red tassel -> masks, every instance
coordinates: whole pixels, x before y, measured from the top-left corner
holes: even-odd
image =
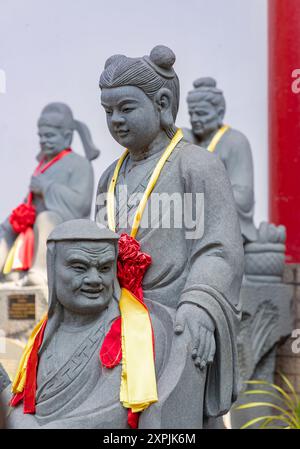
[[[129,425],[132,429],[137,429],[138,427],[140,413],[135,413],[130,409],[129,411],[128,409],[128,414],[127,421]]]
[[[18,271],[29,270],[32,265],[34,254],[34,230],[30,227],[25,230],[27,231],[21,233],[18,238],[22,243],[19,248],[18,253],[15,254],[15,258],[19,261],[17,266],[13,265],[12,269]]]
[[[11,407],[15,407],[23,400],[24,396],[24,391],[21,393],[17,393],[13,395],[9,403],[9,404]]]
[[[40,347],[43,340],[44,331],[47,323],[46,319],[35,339],[32,350],[29,357],[26,369],[26,381],[24,391],[23,408],[24,406],[24,414],[35,414],[36,397],[37,379],[38,355],[38,351]]]
[[[121,361],[122,357],[121,336],[121,317],[119,317],[112,323],[111,327],[104,340],[102,346],[100,350],[100,359],[103,365],[107,368],[113,368],[118,365]]]

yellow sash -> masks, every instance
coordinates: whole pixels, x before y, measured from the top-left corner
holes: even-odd
[[[230,128],[228,125],[223,125],[216,133],[212,139],[210,143],[207,148],[208,151],[210,152],[214,152],[216,148],[217,144],[218,144],[222,137]]]
[[[22,393],[25,385],[26,377],[26,373],[27,363],[36,337],[44,323],[47,318],[47,314],[46,313],[39,322],[34,328],[23,351],[21,359],[18,368],[18,370],[13,381],[11,390],[13,394]]]
[[[146,409],[150,404],[158,401],[153,349],[151,321],[147,310],[127,289],[122,288],[120,301],[119,305],[122,319],[122,370],[120,394],[120,400],[124,407],[132,409],[133,412],[140,412]],[[143,196],[137,209],[134,219],[132,229],[130,235],[135,239],[143,213],[149,197],[156,184],[164,164],[183,136],[181,129],[179,129],[164,152],[157,164],[152,174]],[[118,161],[108,190],[107,201],[107,211],[109,228],[115,232],[115,188],[121,167],[128,153],[127,149]]]

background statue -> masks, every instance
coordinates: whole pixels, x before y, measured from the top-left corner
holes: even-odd
[[[188,95],[187,100],[192,130],[184,130],[186,140],[198,145],[208,152],[215,153],[222,161],[230,178],[244,242],[245,262],[245,275],[240,295],[243,304],[242,315],[238,337],[239,369],[242,383],[252,379],[260,379],[274,383],[275,360],[278,343],[287,337],[291,329],[290,304],[292,295],[289,286],[283,284],[282,279],[285,260],[285,246],[286,234],[285,227],[264,222],[256,229],[253,221],[254,209],[253,163],[250,145],[246,137],[241,133],[224,124],[223,120],[226,108],[225,99],[222,91],[218,88],[215,80],[211,78],[200,78],[194,82],[194,88]],[[249,419],[253,417],[253,411],[231,412],[232,427],[239,427]],[[239,405],[246,402],[250,399],[240,396],[238,400]]]
[[[91,207],[93,191],[93,169],[90,161],[96,158],[100,154],[92,142],[90,133],[86,125],[74,119],[71,109],[63,103],[51,103],[44,108],[38,122],[38,131],[41,150],[38,156],[39,164],[31,179],[29,187],[30,192],[24,203],[14,210],[8,219],[0,225],[0,270],[3,274],[2,281],[18,280],[22,278],[21,285],[46,285],[46,239],[53,228],[61,222],[75,218],[89,217]],[[74,129],[78,132],[85,150],[86,159],[70,150]]]
[[[188,328],[192,336],[192,358],[199,370],[205,373],[204,381],[207,394],[204,409],[204,417],[223,415],[229,409],[237,394],[237,370],[235,324],[239,317],[239,293],[243,271],[243,255],[241,234],[230,183],[223,165],[216,157],[183,140],[181,131],[176,128],[175,123],[179,100],[179,80],[173,68],[176,56],[168,47],[156,46],[148,57],[130,58],[119,54],[108,59],[100,79],[101,100],[107,116],[108,127],[114,139],[128,150],[118,162],[114,162],[102,175],[98,187],[96,221],[106,224],[106,211],[112,219],[109,226],[120,234],[126,234],[138,241],[142,250],[152,257],[152,262],[143,279],[142,286],[145,298],[176,310],[174,330],[179,336]],[[141,196],[146,195],[148,191],[152,193],[146,202],[149,206],[148,212],[154,209],[153,200],[166,199],[155,218],[155,224],[137,210]],[[203,216],[198,216],[190,228],[189,212],[197,209],[199,196],[204,202]],[[168,154],[157,179],[151,178],[164,154]],[[189,211],[182,207],[186,194],[192,199]],[[167,226],[162,225],[163,218],[171,213],[173,218]],[[122,201],[123,195],[122,186],[126,187],[126,200]],[[143,226],[138,227],[142,214],[144,219]],[[109,190],[108,205],[104,201]],[[180,201],[175,205],[172,201],[175,197]],[[177,219],[181,220],[179,227]]]
[[[254,241],[257,237],[257,232],[253,222],[254,208],[254,186],[253,165],[251,149],[249,142],[245,135],[238,131],[229,127],[225,127],[223,121],[225,115],[226,107],[225,99],[222,91],[218,88],[215,80],[211,78],[200,78],[193,83],[195,89],[188,93],[187,101],[192,130],[184,129],[184,136],[188,141],[214,152],[222,161],[227,171],[232,187],[235,201],[240,221],[242,234],[245,241]]]

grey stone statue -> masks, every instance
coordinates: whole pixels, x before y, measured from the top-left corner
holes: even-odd
[[[223,165],[215,155],[202,151],[195,145],[181,140],[168,158],[149,199],[149,210],[153,210],[153,199],[178,198],[180,203],[166,202],[156,217],[160,226],[147,222],[137,232],[136,239],[140,242],[142,250],[152,256],[152,264],[147,271],[143,281],[144,296],[152,301],[176,310],[174,331],[179,335],[188,327],[192,336],[192,357],[199,370],[207,370],[206,381],[207,401],[204,408],[204,417],[219,416],[227,412],[236,397],[238,385],[235,327],[240,315],[239,294],[243,272],[243,249],[240,229],[230,182]],[[113,138],[129,151],[123,163],[116,181],[116,206],[115,215],[117,232],[130,234],[132,220],[137,208],[137,199],[144,192],[156,164],[176,132],[175,122],[179,103],[179,81],[173,67],[176,55],[166,46],[156,46],[148,57],[130,58],[119,54],[108,59],[100,79],[101,100],[106,113],[108,127]],[[102,175],[98,187],[96,221],[106,224],[106,206],[104,202],[116,165],[115,161]],[[183,199],[190,194],[190,209],[197,209],[199,196],[204,200],[204,216],[195,221],[204,223],[203,231],[188,238],[188,208],[181,208]],[[172,212],[176,217],[167,227],[162,224],[163,218]],[[127,201],[122,202],[122,186],[126,187]],[[176,221],[181,218],[181,225]]]
[[[35,252],[32,267],[28,272],[12,272],[2,277],[2,282],[14,281],[22,277],[21,285],[46,285],[46,239],[53,228],[61,222],[75,218],[89,217],[91,207],[93,191],[93,169],[90,161],[96,158],[99,154],[92,141],[90,133],[86,125],[74,119],[71,109],[64,103],[51,103],[44,108],[38,122],[38,131],[41,150],[38,156],[38,161],[43,161],[41,169],[64,150],[70,147],[74,131],[78,132],[84,146],[86,157],[82,157],[74,152],[68,154],[43,172],[32,176],[29,189],[33,194],[33,204],[36,209],[36,219],[34,224],[35,244]],[[17,236],[8,219],[0,225],[0,273],[1,273],[10,250]]]
[[[36,414],[24,414],[22,404],[10,410],[7,422],[7,428],[127,428],[127,412],[120,402],[121,364],[111,370],[102,366],[99,359],[99,350],[112,321],[120,314],[118,304],[120,290],[116,275],[116,264],[118,235],[92,221],[80,219],[66,222],[56,227],[49,237],[47,258],[49,286],[49,302],[48,319],[42,344],[40,348],[37,378]],[[221,376],[226,381],[220,392],[214,383],[205,386],[206,370],[198,370],[190,355],[193,345],[188,327],[178,336],[174,334],[175,309],[163,306],[156,301],[145,300],[150,312],[155,339],[155,358],[158,387],[158,401],[141,414],[139,428],[202,428],[203,407],[212,412],[221,405],[225,407],[232,392],[232,352],[225,356],[217,351],[218,362],[209,368],[212,377],[214,371],[225,368],[231,372]],[[230,329],[218,325],[222,320],[221,308],[215,305],[216,338],[218,348],[222,346],[220,340],[230,341]],[[2,397],[7,404],[10,393],[8,387]],[[214,391],[219,395],[214,397]]]
[[[230,179],[237,209],[239,216],[242,234],[245,241],[254,241],[257,237],[257,232],[253,222],[254,206],[254,186],[253,165],[251,149],[249,142],[245,135],[235,129],[229,128],[223,135],[212,150],[222,161],[226,169]],[[215,80],[210,77],[197,79],[194,83],[194,89],[188,93],[187,101],[192,130],[184,129],[184,132],[186,140],[207,149],[218,131],[222,128],[226,109],[226,102],[222,91],[218,88]]]
[[[243,134],[229,127],[221,134],[226,107],[225,99],[222,91],[218,88],[215,80],[207,77],[198,79],[194,83],[194,88],[188,95],[187,100],[192,130],[184,129],[186,139],[200,146],[199,150],[212,151],[221,159],[228,173],[233,190],[244,242],[245,260],[245,274],[240,296],[243,303],[242,318],[238,335],[238,347],[241,384],[251,379],[273,382],[274,378],[276,350],[279,342],[288,336],[291,328],[290,303],[292,295],[289,286],[283,284],[282,280],[285,258],[285,246],[286,232],[284,226],[276,226],[270,223],[262,222],[257,230],[253,223],[254,205],[253,164],[251,150],[248,140]],[[254,418],[253,410],[241,412],[237,412],[233,410],[231,414],[232,427],[239,427],[249,419]],[[246,397],[240,396],[237,403],[242,404],[250,400]],[[219,132],[220,138],[216,138]],[[263,399],[257,396],[257,400]],[[270,398],[266,397],[268,403]]]

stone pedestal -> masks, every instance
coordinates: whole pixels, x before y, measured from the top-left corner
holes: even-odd
[[[293,347],[293,342],[294,344],[297,337],[299,342],[300,332],[300,264],[290,264],[285,266],[284,277],[284,282],[289,285],[293,292],[292,309],[292,328],[294,331],[298,330],[293,337],[291,337],[282,345],[278,348],[276,364],[276,383],[286,390],[287,388],[278,373],[281,373],[288,377],[300,396],[300,341],[298,344],[298,348]]]
[[[11,287],[0,287],[0,361],[11,378],[14,376],[16,370],[24,347],[35,325],[42,317],[46,312],[48,307],[47,302],[47,290],[40,287],[19,287],[13,286]]]
[[[293,287],[282,282],[278,283],[252,282],[245,279],[241,291],[243,306],[242,320],[238,337],[239,365],[242,383],[251,380],[262,380],[274,383],[276,356],[277,346],[287,339],[292,330],[291,305],[293,294]],[[232,428],[239,428],[244,424],[251,419],[265,414],[269,414],[270,410],[264,410],[260,407],[259,409],[249,409],[241,411],[232,409],[231,414],[231,422]],[[235,406],[255,401],[265,401],[270,402],[270,396],[246,396],[240,395]],[[241,390],[250,389],[244,383]]]

